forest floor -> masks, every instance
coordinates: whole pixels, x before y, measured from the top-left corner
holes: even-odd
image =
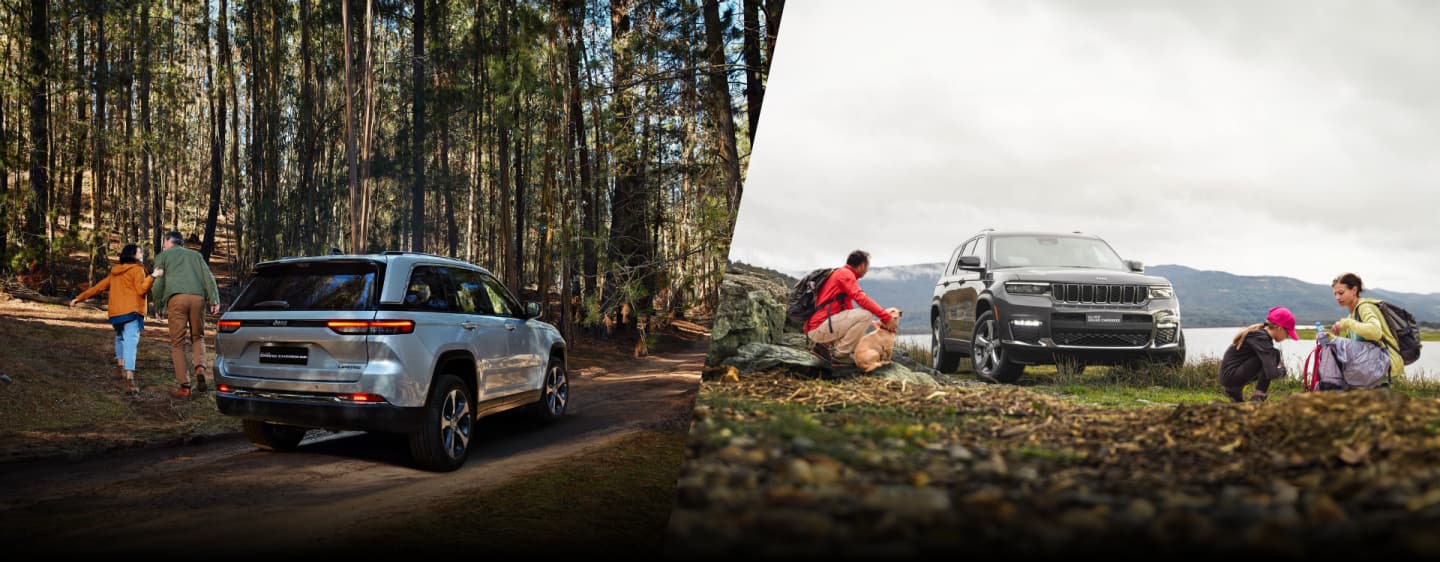
[[[636,346],[582,336],[571,342],[571,403],[566,417],[556,424],[541,427],[508,412],[485,418],[477,426],[476,448],[466,465],[454,473],[436,474],[413,469],[404,439],[356,432],[312,431],[297,452],[279,454],[256,450],[241,434],[239,421],[220,415],[210,393],[182,401],[167,394],[174,385],[165,326],[149,323],[143,332],[137,367],[140,398],[127,399],[112,359],[113,332],[104,317],[103,298],[69,309],[64,303],[83,287],[60,284],[53,292],[7,286],[0,298],[0,459],[0,540],[12,551],[58,554],[181,552],[225,557],[237,533],[245,538],[247,555],[305,550],[365,553],[446,551],[484,547],[490,552],[523,553],[559,534],[568,540],[550,551],[584,553],[602,550],[648,557],[658,553],[669,514],[708,337],[705,326],[678,320],[652,336],[643,356],[636,357]],[[436,534],[435,528],[463,518],[470,533]],[[230,275],[215,261],[223,293],[234,293]],[[213,361],[214,316],[206,319]]]
[[[903,557],[950,554],[1139,557],[1228,553],[1304,558],[1350,554],[1435,556],[1440,547],[1440,400],[1430,388],[1303,394],[1294,382],[1264,403],[1230,404],[1212,385],[1168,388],[1162,383],[1097,370],[1078,377],[1050,372],[1024,386],[982,384],[965,375],[944,375],[939,386],[916,386],[862,377],[833,381],[815,380],[780,371],[751,374],[738,381],[703,381],[667,539],[667,555],[748,556]]]

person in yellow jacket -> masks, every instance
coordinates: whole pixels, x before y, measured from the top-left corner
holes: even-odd
[[[70,308],[108,289],[108,302],[107,309],[109,320],[115,331],[115,353],[116,361],[126,384],[126,395],[138,397],[139,391],[134,381],[134,373],[140,332],[143,328],[147,295],[155,279],[145,272],[143,250],[132,244],[124,247],[120,253],[119,264],[112,268],[110,275],[69,302]]]
[[[1399,355],[1397,339],[1386,324],[1377,299],[1362,298],[1363,283],[1359,276],[1353,273],[1345,273],[1333,279],[1332,286],[1333,293],[1337,303],[1348,310],[1349,315],[1332,324],[1330,332],[1335,336],[1374,343],[1385,349],[1389,356],[1389,365],[1388,374],[1393,377],[1404,373],[1404,359]]]

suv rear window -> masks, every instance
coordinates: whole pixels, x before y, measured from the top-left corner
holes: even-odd
[[[231,310],[375,310],[380,288],[379,264],[372,262],[303,262],[261,267],[236,301]]]

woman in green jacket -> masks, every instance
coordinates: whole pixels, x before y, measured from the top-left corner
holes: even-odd
[[[1386,324],[1377,300],[1360,297],[1364,289],[1362,279],[1353,273],[1345,273],[1332,280],[1332,290],[1336,302],[1347,310],[1348,315],[1334,323],[1329,332],[1333,336],[1354,341],[1361,341],[1380,346],[1388,353],[1389,361],[1387,372],[1372,373],[1375,379],[1403,374],[1404,362],[1398,351],[1397,340]]]

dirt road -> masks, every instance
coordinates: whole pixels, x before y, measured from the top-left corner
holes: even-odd
[[[503,414],[480,421],[469,462],[455,473],[435,474],[411,468],[404,438],[357,433],[312,432],[296,453],[272,453],[256,450],[242,438],[232,437],[179,448],[162,449],[75,464],[34,464],[0,467],[0,540],[7,552],[66,553],[172,552],[187,557],[252,555],[261,552],[340,549],[361,539],[367,531],[415,516],[431,516],[446,499],[483,492],[540,470],[605,450],[606,445],[641,430],[683,431],[687,427],[703,364],[703,351],[683,351],[630,360],[572,357],[572,400],[567,417],[552,426],[537,426],[522,417]],[[458,522],[454,532],[474,533],[477,546],[497,538]]]

